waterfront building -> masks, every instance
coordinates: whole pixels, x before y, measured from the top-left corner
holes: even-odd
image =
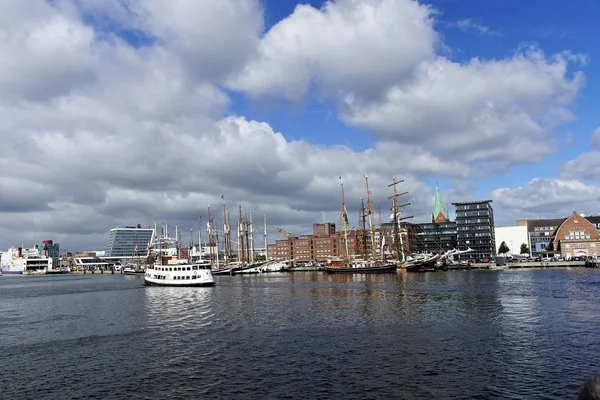
[[[455,221],[447,221],[445,222],[438,222],[415,224],[407,223],[405,224],[408,235],[410,253],[431,253],[440,254],[452,249],[456,249],[458,245],[457,238],[457,225]]]
[[[459,255],[461,259],[468,259],[481,260],[487,258],[494,258],[496,255],[496,247],[494,233],[494,215],[492,205],[491,207],[492,200],[482,200],[484,201],[462,202],[451,203],[456,207],[457,242],[459,249],[472,248],[471,252]]]
[[[516,255],[520,254],[521,247],[522,243],[528,245],[528,234],[526,226],[510,226],[506,227],[494,227],[494,232],[496,249],[497,253],[499,253],[498,249],[503,241],[509,249],[509,253]]]
[[[302,235],[298,237],[289,237],[285,239],[277,240],[274,245],[269,245],[269,259],[273,259],[294,260],[298,262],[325,262],[332,258],[341,256],[341,240],[340,233],[335,231],[335,223],[325,223],[323,224],[313,224],[313,235]],[[358,251],[356,230],[351,230],[348,234],[347,239],[348,251],[351,256],[359,256]]]
[[[154,234],[154,230],[151,228],[142,228],[139,224],[135,227],[118,227],[111,229],[105,251],[106,257],[130,257],[135,255],[136,251],[145,254],[149,244],[153,242]]]
[[[60,247],[58,243],[54,243],[53,240],[43,240],[41,244],[37,246],[41,253],[41,255],[52,258],[54,263],[58,266],[58,261],[60,254]]]
[[[562,257],[566,258],[596,256],[600,255],[600,233],[598,229],[600,221],[592,223],[589,219],[574,212],[572,216],[566,219],[558,228],[555,233],[552,244],[554,252],[559,252]]]
[[[527,243],[533,257],[538,257],[547,254],[548,252],[547,248],[551,248],[553,253],[554,249],[554,243],[557,229],[568,219],[566,218],[557,218],[553,219],[544,219],[522,220],[517,220],[515,225],[525,227],[527,230],[527,235],[528,239]],[[589,216],[579,216],[585,219],[600,233],[600,215],[591,215]]]

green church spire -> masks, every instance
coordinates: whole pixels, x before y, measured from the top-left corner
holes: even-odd
[[[448,222],[449,220],[447,212],[444,208],[439,188],[438,184],[436,182],[436,189],[434,202],[434,206],[432,216],[432,222]]]

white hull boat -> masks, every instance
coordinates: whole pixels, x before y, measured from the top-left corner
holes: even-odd
[[[144,279],[146,285],[161,286],[214,286],[215,282],[210,267],[204,264],[172,264],[164,265],[157,264],[153,265],[149,265],[145,272]]]

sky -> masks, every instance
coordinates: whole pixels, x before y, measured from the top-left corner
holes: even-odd
[[[220,219],[223,199],[234,217],[240,206],[258,220],[287,229],[294,235],[311,233],[313,223],[338,220],[341,198],[339,176],[343,179],[347,209],[355,222],[361,198],[366,198],[365,175],[377,210],[388,220],[392,179],[404,180],[398,190],[409,192],[400,199],[412,204],[402,210],[416,222],[430,222],[436,183],[452,218],[455,202],[492,199],[497,227],[514,225],[516,219],[564,217],[573,213],[600,214],[600,48],[595,42],[600,30],[596,22],[600,7],[596,0],[561,1],[439,0],[348,0],[299,2],[280,0],[7,0],[0,4],[0,249],[54,239],[64,251],[103,250],[111,227],[161,222],[188,232],[207,220],[208,205]],[[269,229],[269,243],[278,238],[276,229]]]

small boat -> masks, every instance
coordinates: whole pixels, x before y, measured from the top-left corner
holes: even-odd
[[[141,265],[127,264],[123,269],[123,273],[129,275],[143,275],[146,273],[146,269],[142,266]]]
[[[68,267],[58,267],[60,268],[50,269],[46,270],[46,274],[69,274],[70,272],[70,268]]]

